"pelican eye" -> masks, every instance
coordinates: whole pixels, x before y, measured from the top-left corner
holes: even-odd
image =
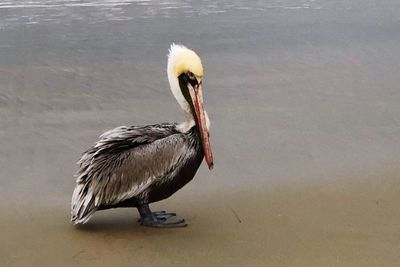
[[[195,75],[191,72],[189,72],[191,71],[187,72],[187,74],[190,80],[192,80],[196,79]]]
[[[186,74],[187,78],[189,79],[188,82],[193,86],[197,85],[198,83],[196,76],[191,72],[189,70]]]

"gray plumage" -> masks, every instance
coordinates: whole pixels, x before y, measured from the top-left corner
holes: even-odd
[[[184,133],[179,131],[176,124],[158,124],[141,127],[133,126],[128,127],[124,126],[118,127],[102,134],[96,144],[84,153],[78,163],[79,169],[76,175],[77,179],[77,184],[72,197],[71,214],[71,220],[74,224],[85,223],[93,214],[97,210],[109,207],[117,207],[128,200],[131,207],[160,200],[169,196],[192,179],[202,161],[203,153],[200,143],[199,134],[196,126]]]

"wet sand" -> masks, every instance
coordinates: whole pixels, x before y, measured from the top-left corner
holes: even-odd
[[[0,225],[9,241],[2,245],[2,251],[6,256],[6,265],[36,266],[47,265],[122,266],[133,264],[144,266],[205,266],[377,266],[381,264],[388,266],[396,266],[399,260],[398,251],[399,247],[398,198],[398,181],[399,171],[392,173],[383,173],[366,177],[347,177],[335,182],[306,185],[290,185],[272,188],[246,189],[205,195],[193,193],[195,186],[165,202],[155,205],[158,209],[173,208],[184,215],[190,224],[187,228],[162,230],[140,227],[135,221],[137,213],[127,210],[108,211],[100,213],[86,226],[75,229],[67,223],[68,218],[67,209],[21,207],[22,211],[7,211]]]
[[[397,266],[400,261],[400,193],[400,74],[400,35],[399,6],[396,1],[355,1],[305,1],[298,7],[295,1],[269,1],[268,5],[224,2],[218,5],[181,3],[169,4],[126,1],[124,5],[109,4],[65,7],[64,0],[50,7],[8,7],[0,4],[0,227],[1,231],[0,266],[126,266],[130,265],[151,266]],[[117,126],[182,120],[182,115],[168,88],[165,70],[168,45],[173,41],[185,43],[199,52],[205,65],[205,103],[212,122],[211,137],[216,167],[211,173],[203,165],[193,181],[169,199],[153,205],[154,209],[175,211],[189,222],[185,229],[152,229],[139,226],[137,211],[125,209],[98,212],[86,226],[76,228],[69,224],[69,208],[74,182],[75,163],[82,151],[91,145],[100,133]]]

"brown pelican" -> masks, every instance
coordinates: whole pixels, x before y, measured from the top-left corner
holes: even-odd
[[[203,74],[203,68],[199,56],[193,51],[181,45],[172,44],[169,50],[167,72],[171,91],[185,113],[186,121],[179,124],[175,123],[168,123],[143,126],[122,126],[103,133],[95,144],[83,154],[78,163],[79,169],[76,175],[76,186],[72,196],[71,213],[71,221],[75,224],[84,224],[98,210],[121,207],[136,207],[140,215],[140,223],[145,226],[156,227],[179,227],[186,226],[184,220],[174,219],[175,213],[168,213],[164,211],[154,212],[150,210],[149,204],[167,198],[192,180],[204,157],[211,171],[213,164],[213,159],[209,139],[209,118],[203,106],[202,86]]]

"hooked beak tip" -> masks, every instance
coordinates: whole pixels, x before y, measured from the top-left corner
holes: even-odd
[[[214,166],[214,163],[212,163],[208,165],[208,167],[210,171],[213,170]]]

